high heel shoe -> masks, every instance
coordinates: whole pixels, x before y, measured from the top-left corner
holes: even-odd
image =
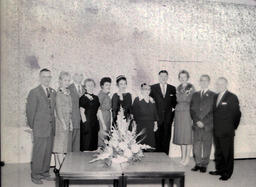
[[[53,172],[56,174],[59,174],[59,169],[54,168]]]

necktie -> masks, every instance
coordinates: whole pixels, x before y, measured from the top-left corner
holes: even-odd
[[[201,92],[201,96],[202,98],[204,94],[204,90],[202,90]]]
[[[47,95],[48,99],[50,96],[50,92],[49,88],[46,88]]]
[[[222,97],[222,94],[219,94],[217,98],[217,101],[216,106],[218,106]]]
[[[164,98],[165,96],[165,91],[166,93],[165,86],[166,85],[162,85],[162,93]]]
[[[81,85],[78,85],[78,89],[80,97],[82,94],[82,92]]]

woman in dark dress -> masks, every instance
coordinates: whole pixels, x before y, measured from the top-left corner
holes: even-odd
[[[112,100],[112,107],[113,123],[116,124],[117,116],[119,111],[121,106],[124,110],[124,114],[125,118],[127,121],[131,119],[131,113],[132,101],[132,97],[130,93],[128,92],[126,92],[127,84],[127,80],[125,76],[121,75],[117,77],[116,82],[116,83],[118,87],[118,92],[113,95]]]
[[[154,100],[149,96],[150,92],[150,86],[145,83],[144,82],[141,86],[141,95],[135,98],[132,108],[134,118],[137,125],[137,131],[138,133],[145,129],[145,139],[141,142],[143,143],[152,146],[150,147],[155,147],[155,131],[156,133],[158,127],[157,124],[158,117]]]
[[[86,79],[84,82],[85,87],[86,91],[84,95],[82,95],[79,101],[80,110],[81,118],[81,129],[80,127],[81,135],[80,150],[83,151],[92,151],[97,150],[98,146],[98,140],[99,122],[97,118],[97,113],[100,105],[98,96],[94,95],[93,92],[95,87],[95,83],[94,80],[90,79]]]

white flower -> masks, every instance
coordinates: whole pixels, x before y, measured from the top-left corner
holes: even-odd
[[[131,151],[134,153],[138,153],[140,149],[140,146],[138,144],[135,144],[131,145]]]
[[[124,152],[124,156],[128,158],[132,157],[132,155],[133,155],[131,150],[130,149],[126,149]]]
[[[117,155],[117,157],[112,159],[112,162],[115,163],[121,163],[126,162],[129,160],[125,157]]]
[[[117,147],[118,145],[118,141],[114,140],[113,141],[109,141],[109,145],[113,147]]]
[[[125,150],[128,148],[127,144],[124,142],[120,142],[119,145],[120,149]]]

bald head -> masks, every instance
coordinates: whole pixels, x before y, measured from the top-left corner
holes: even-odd
[[[217,91],[220,93],[226,90],[228,85],[228,80],[224,77],[219,77],[217,80],[216,85]]]

